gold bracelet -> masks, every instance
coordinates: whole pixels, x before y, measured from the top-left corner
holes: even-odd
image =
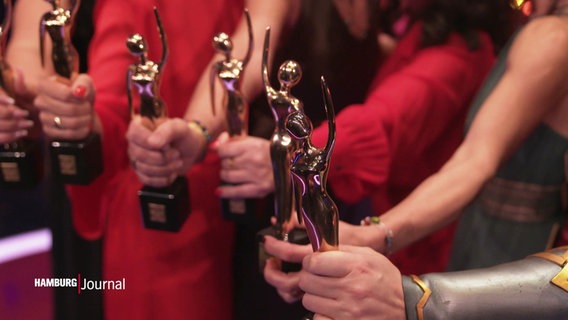
[[[205,146],[201,152],[202,153],[198,156],[196,161],[199,162],[203,160],[204,159],[207,152],[207,145],[211,142],[212,138],[207,129],[200,121],[196,120],[192,120],[187,123],[187,124],[190,129],[191,130],[195,130],[201,133],[202,135],[205,139]]]
[[[212,141],[212,137],[207,129],[200,121],[196,120],[192,120],[188,122],[188,126],[191,128],[195,129],[200,132],[202,133],[205,138],[206,142],[206,144],[208,144]]]
[[[421,288],[424,293],[423,294],[416,306],[416,308],[418,320],[424,320],[424,308],[432,292],[427,286],[418,276],[414,275],[410,275],[411,279]]]

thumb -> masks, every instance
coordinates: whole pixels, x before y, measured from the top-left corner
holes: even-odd
[[[14,93],[21,96],[25,96],[32,95],[27,86],[25,82],[25,79],[23,71],[19,68],[14,68],[13,71],[12,76],[13,74],[13,79]]]
[[[156,128],[148,139],[148,143],[154,148],[158,149],[162,149],[174,142],[184,137],[187,129],[187,125],[183,120],[176,118],[172,119],[167,119],[162,123],[156,127]]]
[[[95,91],[94,86],[92,80],[90,76],[84,73],[78,75],[74,81],[71,86],[71,91],[72,89],[73,96],[81,100],[94,101]]]
[[[225,132],[222,132],[212,144],[211,146],[214,150],[218,150],[219,146],[220,146],[229,141],[229,137],[230,139],[228,132],[224,131]]]

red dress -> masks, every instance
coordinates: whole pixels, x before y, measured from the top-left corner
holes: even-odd
[[[193,1],[175,0],[124,0],[120,1],[98,0],[94,10],[95,31],[89,53],[89,69],[97,91],[95,108],[103,123],[104,174],[89,186],[71,186],[68,190],[72,205],[73,222],[76,229],[83,237],[90,239],[103,238],[103,276],[106,281],[125,278],[126,290],[104,290],[104,311],[106,319],[206,319],[219,320],[232,318],[232,264],[233,226],[221,218],[219,200],[214,191],[219,183],[219,161],[212,153],[200,164],[193,167],[188,174],[191,199],[191,212],[183,228],[177,233],[148,230],[143,228],[137,192],[142,186],[129,164],[125,134],[130,118],[126,93],[126,74],[128,66],[137,61],[126,48],[126,38],[134,33],[141,33],[148,43],[150,60],[161,60],[161,44],[153,12],[153,5],[158,8],[169,43],[169,57],[163,72],[161,94],[168,107],[170,117],[182,117],[198,80],[214,53],[211,43],[212,35],[221,31],[231,33],[243,13],[243,1],[223,0]]]
[[[475,51],[469,51],[463,38],[453,33],[445,44],[424,48],[419,47],[421,24],[417,23],[411,27],[399,43],[396,49],[381,67],[368,96],[364,104],[351,106],[341,111],[337,116],[337,135],[329,172],[330,188],[339,200],[349,203],[354,203],[368,196],[372,199],[374,210],[380,215],[401,201],[424,179],[438,170],[452,154],[462,140],[466,113],[473,97],[495,60],[492,43],[487,35],[481,34],[481,48]],[[405,274],[412,273],[420,274],[443,270],[447,262],[454,226],[452,225],[392,255],[392,260]],[[327,138],[327,126],[325,123],[314,131],[313,140],[316,145],[323,145]]]

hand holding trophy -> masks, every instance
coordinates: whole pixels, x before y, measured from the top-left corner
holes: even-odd
[[[229,136],[234,139],[239,137],[246,136],[248,132],[248,125],[249,105],[240,90],[241,77],[245,68],[249,61],[252,53],[253,39],[251,19],[247,9],[244,13],[246,18],[249,34],[249,46],[246,54],[242,61],[232,57],[231,54],[233,47],[231,39],[227,34],[222,32],[215,35],[212,42],[214,49],[218,52],[224,55],[224,59],[212,65],[210,81],[211,102],[214,114],[216,109],[215,102],[215,79],[217,78],[224,88],[223,103],[225,110]],[[243,223],[253,223],[255,218],[254,202],[250,199],[222,199],[221,204],[222,214],[225,219]]]
[[[21,130],[20,125],[16,123],[22,120],[24,115],[29,115],[29,112],[20,108],[32,104],[31,98],[24,92],[16,92],[14,75],[11,67],[5,59],[8,34],[11,25],[12,11],[12,2],[9,0],[4,0],[4,15],[0,29],[0,91],[4,98],[1,103],[6,105],[0,107],[6,109],[1,113],[6,115],[6,120],[14,121],[10,125],[6,125],[6,130],[12,130],[7,136],[0,147],[0,186],[9,188],[14,187],[21,187],[26,188],[35,186],[41,178],[42,174],[41,147],[38,141],[28,137],[13,138],[7,137],[10,135],[14,137],[22,134],[22,131],[13,132],[13,130]],[[28,125],[32,122],[28,120]]]
[[[52,138],[49,146],[54,174],[61,182],[71,184],[89,184],[103,171],[101,139],[100,135],[92,131],[94,120],[90,120],[88,135],[80,140]],[[70,10],[60,7],[60,0],[46,0],[52,4],[53,9],[43,15],[40,25],[40,54],[42,63],[45,67],[45,38],[47,33],[51,40],[51,52],[49,60],[59,82],[72,86],[78,74],[78,55],[71,42],[71,30],[73,29],[74,17],[79,6],[80,0],[72,1],[72,6]],[[58,114],[51,112],[49,116],[50,120],[44,120],[44,131],[46,126],[45,121],[52,121],[51,126],[58,130],[58,136],[63,136],[65,130],[70,131],[74,128],[65,127],[65,119],[71,116],[70,114]],[[84,97],[85,93],[84,89],[75,93],[77,103]]]
[[[286,129],[292,138],[299,144],[292,154],[292,164],[290,170],[292,174],[296,199],[296,205],[300,220],[303,220],[313,251],[325,251],[338,250],[338,232],[339,214],[337,206],[327,192],[326,184],[329,164],[335,141],[336,130],[334,109],[329,89],[323,77],[321,77],[321,84],[328,123],[328,139],[324,148],[317,148],[312,144],[311,137],[313,126],[309,118],[301,111],[296,111],[290,114],[286,121]],[[302,320],[311,320],[313,315],[308,313]]]
[[[139,113],[143,124],[148,130],[155,130],[159,124],[167,118],[167,108],[159,93],[161,75],[168,53],[167,40],[157,9],[154,8],[155,17],[162,42],[162,59],[157,63],[148,59],[148,50],[146,42],[140,34],[134,34],[128,38],[126,43],[131,54],[138,58],[139,62],[130,66],[127,76],[127,88],[129,104],[132,115]],[[189,211],[189,199],[188,182],[185,176],[177,176],[173,183],[166,187],[158,188],[150,186],[145,186],[138,192],[143,218],[144,226],[147,228],[175,232],[179,230],[187,218]],[[138,99],[135,105],[135,98]],[[135,92],[133,96],[133,88]]]

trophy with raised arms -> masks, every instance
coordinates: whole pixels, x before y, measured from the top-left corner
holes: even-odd
[[[266,28],[262,65],[262,75],[268,103],[275,120],[275,128],[271,137],[270,150],[275,186],[274,199],[274,213],[276,217],[276,223],[272,226],[259,231],[259,236],[270,235],[282,240],[297,244],[309,244],[305,229],[296,228],[293,218],[293,205],[295,201],[294,197],[290,171],[292,153],[297,147],[297,142],[293,140],[286,129],[286,120],[291,113],[303,111],[303,102],[291,94],[292,88],[298,84],[302,76],[302,68],[296,61],[288,60],[282,63],[278,70],[277,76],[280,88],[276,89],[271,86],[268,70],[268,61],[270,37],[270,28]],[[287,272],[300,270],[301,264],[282,261],[282,271]],[[265,252],[262,243],[259,243],[259,267],[261,271],[267,256]]]
[[[296,200],[296,209],[298,213],[298,218],[305,226],[313,251],[329,251],[338,249],[338,234],[339,212],[337,206],[329,195],[326,188],[329,165],[335,141],[336,130],[334,109],[329,89],[323,76],[321,82],[323,97],[328,123],[328,138],[325,146],[321,148],[314,146],[311,140],[313,126],[310,120],[302,110],[295,111],[288,116],[285,126],[291,137],[297,143],[297,147],[292,153],[292,161],[290,169],[292,176]],[[301,320],[312,320],[313,314],[309,313]]]
[[[72,1],[71,10],[60,7],[60,0],[46,0],[52,4],[53,9],[45,13],[42,17],[40,25],[40,53],[42,65],[44,65],[46,59],[44,50],[46,34],[51,38],[51,51],[50,60],[59,80],[64,83],[71,84],[74,78],[78,74],[79,66],[78,54],[71,42],[71,32],[73,28],[74,18],[80,4],[80,0]],[[52,169],[57,179],[63,183],[85,185],[90,183],[101,174],[103,168],[101,138],[99,134],[92,132],[85,139],[77,141],[59,140],[50,141],[49,148],[52,164]],[[54,119],[54,126],[60,130],[64,129],[63,119],[57,115]]]
[[[248,123],[249,107],[248,103],[240,90],[241,77],[251,57],[253,44],[253,36],[251,20],[248,10],[245,9],[245,15],[247,23],[249,35],[249,46],[245,56],[242,61],[231,56],[233,45],[229,36],[223,32],[214,35],[212,42],[215,51],[222,54],[225,58],[213,64],[211,71],[210,83],[211,101],[214,114],[216,109],[215,102],[215,81],[218,80],[224,90],[222,106],[225,110],[229,136],[234,139],[248,135]],[[255,208],[253,199],[227,199],[225,198],[221,200],[221,206],[222,214],[225,219],[243,223],[254,224],[255,218]]]
[[[167,109],[165,103],[159,94],[159,89],[162,71],[168,55],[168,49],[166,35],[158,11],[154,8],[155,17],[162,42],[162,59],[157,63],[148,59],[148,49],[145,39],[139,34],[134,34],[127,38],[127,46],[132,55],[139,59],[138,64],[133,64],[129,67],[127,77],[127,88],[129,104],[132,114],[139,113],[147,129],[153,130],[159,125],[160,121],[167,117]],[[188,182],[186,176],[178,176],[170,186],[160,188],[144,186],[138,193],[145,228],[174,232],[179,231],[189,214],[190,207]]]
[[[304,224],[311,244],[314,251],[323,251],[338,250],[338,225],[339,215],[337,206],[328,193],[326,186],[330,160],[335,141],[336,130],[334,110],[330,92],[325,81],[322,76],[321,83],[328,124],[328,138],[325,146],[321,148],[314,146],[311,140],[313,126],[310,120],[302,110],[295,111],[288,116],[286,122],[286,128],[293,140],[297,141],[297,149],[292,152],[291,170],[296,200],[296,208],[299,215],[299,219]]]

